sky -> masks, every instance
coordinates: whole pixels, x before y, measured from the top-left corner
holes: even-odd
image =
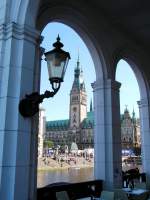
[[[120,60],[117,66],[116,76],[116,80],[121,83],[120,94],[120,107],[121,113],[123,113],[126,105],[131,114],[133,112],[133,108],[135,112],[137,117],[139,117],[139,109],[137,103],[140,99],[140,95],[139,88],[136,78],[133,71],[127,62],[123,60]]]
[[[46,119],[49,120],[68,119],[69,117],[70,92],[73,83],[74,77],[74,70],[76,66],[77,60],[79,55],[80,66],[82,67],[86,89],[87,94],[88,98],[88,110],[89,110],[91,99],[93,99],[93,94],[91,85],[95,80],[95,71],[93,62],[89,52],[85,44],[78,34],[71,28],[61,23],[49,23],[44,29],[42,33],[44,37],[43,41],[41,45],[45,50],[46,52],[54,48],[52,45],[56,40],[58,33],[64,46],[63,49],[69,52],[71,57],[67,69],[64,80],[57,94],[53,98],[45,99],[40,107],[45,108],[46,112]],[[123,60],[118,63],[117,67],[116,80],[123,84],[122,85],[120,91],[120,106],[121,112],[122,114],[125,108],[125,105],[127,105],[130,112],[134,109],[137,117],[139,114],[137,102],[140,98],[138,85],[136,79],[132,70],[128,64]],[[47,90],[52,90],[48,79],[48,74],[46,61],[45,61],[43,56],[41,67],[41,85],[40,92],[43,93]],[[123,75],[126,74],[126,76]]]

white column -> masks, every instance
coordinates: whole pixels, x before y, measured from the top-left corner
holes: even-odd
[[[11,24],[3,25],[3,29],[0,29],[0,43],[4,44],[0,48],[1,56],[3,53],[1,64],[2,71],[1,76],[0,107],[1,116],[0,119],[0,199],[10,200],[13,199],[18,200],[22,200],[33,199],[33,195],[31,198],[28,190],[30,190],[29,186],[31,181],[30,172],[33,167],[31,163],[32,147],[32,135],[35,134],[32,130],[32,123],[31,119],[25,119],[19,114],[18,110],[18,106],[20,99],[24,97],[26,93],[28,94],[33,92],[34,79],[35,75],[34,71],[35,65],[35,60],[36,46],[38,42],[39,34],[38,32],[26,26],[22,26],[14,23],[9,23]]]
[[[121,187],[121,140],[120,117],[120,112],[119,93],[120,83],[110,80],[106,80],[104,81],[97,81],[93,84],[94,98],[95,127],[94,134],[95,156],[95,178],[104,180],[104,189],[112,189],[116,187]]]
[[[141,99],[141,101],[138,101],[139,109],[140,113],[140,117],[141,135],[141,139],[142,157],[142,162],[144,171],[146,174],[146,184],[148,189],[150,189],[150,104],[148,100],[149,99]]]
[[[5,26],[2,24],[0,26],[0,97],[1,97],[2,83],[2,75],[4,68],[3,64],[4,56],[4,47],[5,41],[3,37],[4,37],[4,34],[3,34]]]

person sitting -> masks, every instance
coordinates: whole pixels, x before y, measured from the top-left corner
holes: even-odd
[[[122,171],[122,187],[127,187],[128,177],[126,174],[126,172]]]
[[[140,176],[139,169],[137,168],[133,169],[131,169],[125,172],[127,177],[127,186],[130,185],[132,185],[132,188],[134,188],[134,179],[139,179]]]

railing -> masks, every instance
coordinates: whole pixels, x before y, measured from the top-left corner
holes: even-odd
[[[95,180],[91,181],[76,183],[63,183],[65,182],[51,184],[46,186],[42,188],[38,188],[37,191],[37,200],[56,200],[56,192],[65,191],[67,192],[70,198],[71,199],[73,200],[74,199],[87,197],[91,197],[91,199],[94,197],[100,197],[102,189],[102,185],[103,181],[101,180]]]

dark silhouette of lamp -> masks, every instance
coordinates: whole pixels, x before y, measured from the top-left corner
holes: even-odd
[[[60,42],[60,38],[58,34],[57,41],[53,44],[54,48],[52,50],[45,53],[44,52],[45,58],[45,59],[47,62],[48,72],[49,76],[49,80],[51,84],[53,91],[45,91],[45,93],[40,95],[38,92],[35,92],[31,94],[26,94],[24,99],[21,100],[19,104],[19,110],[20,114],[24,117],[31,117],[36,114],[39,110],[39,104],[42,103],[44,98],[49,98],[54,96],[58,91],[62,82],[63,82],[64,77],[68,63],[68,62],[70,58],[70,54],[61,49],[64,45]]]

